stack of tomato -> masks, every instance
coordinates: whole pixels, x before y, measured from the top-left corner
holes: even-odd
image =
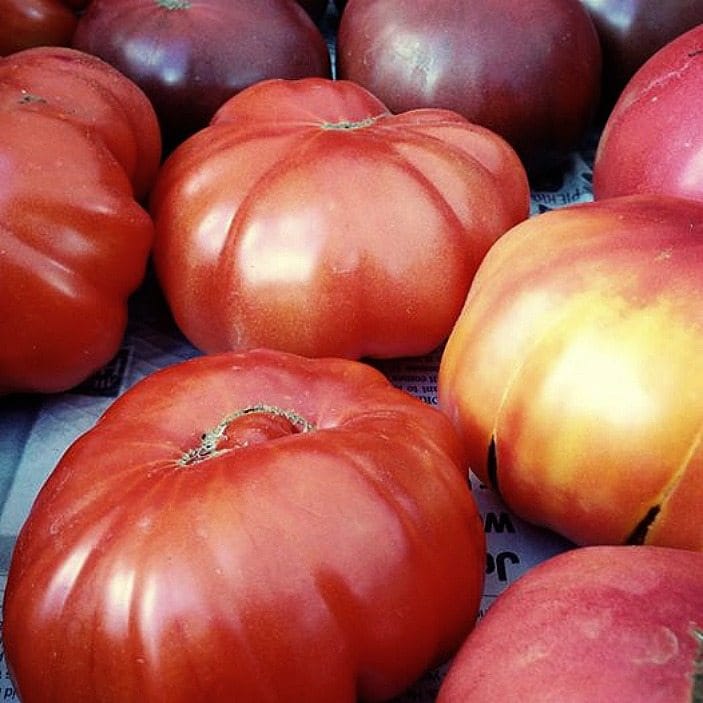
[[[69,447],[42,489],[17,540],[4,601],[3,640],[12,679],[23,703],[54,701],[390,701],[426,672],[454,657],[438,701],[691,701],[703,696],[703,164],[703,123],[695,108],[703,85],[703,2],[632,3],[551,0],[469,3],[432,0],[352,0],[335,3],[282,0],[107,0],[21,3],[0,1],[0,329],[0,392],[66,392],[111,359],[125,334],[128,298],[142,283],[149,259],[177,327],[203,355],[147,377],[119,398],[93,428]],[[519,516],[572,539],[575,548],[527,573],[505,592],[476,627],[486,557],[483,528],[467,479],[470,468]],[[530,189],[564,168],[590,129],[601,134],[593,165],[594,201],[530,217]],[[438,410],[395,388],[364,360],[424,355],[441,348]]]

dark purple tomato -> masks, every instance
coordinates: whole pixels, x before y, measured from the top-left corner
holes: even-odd
[[[338,40],[338,67],[340,76],[364,85],[396,113],[419,107],[447,107],[500,134],[514,146],[531,171],[555,164],[579,142],[589,124],[598,101],[601,70],[600,44],[592,20],[579,0],[489,0],[459,3],[454,0],[351,0],[343,11]]]
[[[649,0],[580,0],[591,15],[599,35],[603,53],[603,86],[602,97],[604,110],[610,109],[627,82],[641,65],[659,49],[677,36],[703,22],[703,0],[667,0],[656,2]]]
[[[103,58],[136,82],[150,98],[160,119],[166,143],[171,146],[206,125],[212,115],[225,100],[251,84],[267,78],[299,78],[309,76],[329,76],[329,52],[322,34],[302,7],[292,0],[123,0],[94,0],[80,20],[74,38],[74,46]]]

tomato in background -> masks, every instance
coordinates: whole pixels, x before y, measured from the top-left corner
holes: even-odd
[[[115,0],[93,0],[88,10],[81,18],[73,40],[74,46],[103,58],[137,83],[151,100],[158,114],[165,140],[170,148],[192,133],[205,126],[216,110],[227,99],[249,85],[268,78],[295,78],[330,75],[329,52],[324,38],[309,16],[295,0]]]
[[[151,218],[138,203],[149,190],[160,162],[160,138],[155,114],[145,95],[129,80],[99,59],[68,48],[38,47],[0,59],[0,302],[0,394],[15,391],[55,392],[72,387],[105,364],[116,354],[126,325],[126,301],[143,277],[153,234]]]
[[[363,84],[395,113],[422,107],[449,108],[503,136],[518,151],[530,172],[537,174],[560,165],[566,154],[576,147],[590,123],[598,102],[601,73],[601,50],[593,23],[579,0],[489,0],[482,2],[457,2],[453,0],[355,0],[347,5],[341,17],[337,46],[338,76]]]
[[[658,51],[639,69],[626,86],[607,120],[598,145],[593,168],[593,195],[598,199],[637,193],[661,193],[703,200],[703,122],[698,107],[703,96],[703,25],[699,25],[675,39]]]
[[[703,202],[663,196],[645,195],[609,199],[544,213],[518,225],[500,239],[484,259],[441,359],[438,378],[439,405],[451,418],[469,446],[471,467],[481,479],[496,488],[510,509],[525,519],[552,529],[579,544],[631,542],[703,550],[703,442]]]
[[[69,45],[78,20],[78,11],[83,9],[90,0],[0,0],[0,56],[5,55],[36,46],[47,45]]]
[[[465,458],[457,435],[443,414],[390,384],[380,372],[354,361],[310,360],[264,350],[247,353],[199,357],[148,376],[120,397],[90,431],[69,448],[41,491],[18,538],[5,591],[3,633],[5,654],[19,697],[28,703],[191,703],[202,700],[211,703],[347,703],[389,699],[456,650],[475,621],[482,590],[486,556],[483,527],[467,482]]]
[[[663,2],[653,2],[649,0],[581,0],[593,19],[600,38],[603,54],[603,78],[602,93],[603,111],[606,116],[629,80],[645,61],[666,44],[684,32],[703,22],[703,0],[667,0]]]
[[[485,703],[492,700],[507,703],[543,703],[547,701],[575,703],[613,702],[642,703],[688,703],[701,697],[700,663],[703,650],[703,554],[659,547],[620,547],[584,547],[553,558],[530,570],[499,596],[452,662],[436,703]]]
[[[310,78],[297,81],[272,80],[255,85],[226,102],[210,125],[172,152],[161,171],[150,202],[156,230],[154,257],[156,271],[178,326],[196,347],[208,352],[264,346],[309,356],[378,357],[417,355],[431,351],[446,338],[465,298],[473,274],[487,249],[505,230],[528,215],[529,205],[527,178],[517,155],[500,137],[447,110],[423,110],[394,116],[369,92],[350,82]]]

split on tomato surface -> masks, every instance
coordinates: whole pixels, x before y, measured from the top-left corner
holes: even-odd
[[[452,656],[474,624],[483,588],[485,549],[483,527],[468,485],[464,448],[446,415],[391,385],[380,372],[356,361],[306,358],[265,350],[198,357],[148,376],[120,397],[93,427],[68,449],[42,489],[17,540],[5,593],[3,624],[5,655],[20,698],[27,703],[47,701],[72,703],[227,702],[332,703],[390,699],[431,667]]]
[[[128,297],[142,281],[153,237],[153,222],[140,203],[153,183],[161,155],[160,133],[155,112],[140,88],[98,58],[67,48],[38,47],[0,58],[0,151],[2,198],[0,202],[0,331],[0,393],[17,391],[46,392],[63,391],[77,384],[112,359],[121,342],[126,325]]]
[[[469,447],[471,467],[482,479],[496,488],[516,515],[553,529],[579,544],[640,543],[703,550],[703,522],[699,519],[703,498],[703,228],[703,203],[659,194],[606,199],[538,215],[510,230],[491,250],[483,262],[441,359],[438,378],[439,405],[452,419]]]
[[[427,109],[394,115],[372,94],[351,82],[311,78],[294,81],[262,81],[227,101],[214,116],[211,125],[187,140],[167,158],[150,199],[155,226],[154,262],[157,274],[178,326],[195,346],[207,353],[266,346],[307,356],[386,357],[418,355],[429,352],[445,340],[460,310],[475,271],[488,249],[506,230],[529,215],[529,188],[525,171],[515,152],[502,138],[450,111]]]

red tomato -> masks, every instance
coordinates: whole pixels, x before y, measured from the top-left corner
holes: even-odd
[[[159,117],[166,141],[171,146],[205,125],[224,101],[245,87],[266,78],[300,78],[306,76],[328,76],[330,72],[328,47],[320,31],[299,4],[293,0],[126,0],[93,0],[87,12],[82,16],[74,37],[73,45],[107,60],[142,87],[151,100]]]
[[[594,195],[599,198],[636,193],[664,193],[703,200],[703,122],[698,111],[698,105],[703,95],[703,24],[668,43],[646,62],[625,87],[606,124],[599,143],[594,164]]]
[[[700,664],[703,658],[703,555],[681,550],[639,546],[635,547],[593,547],[574,550],[553,558],[528,572],[500,595],[455,658],[441,688],[437,703],[485,703],[492,700],[507,703],[543,703],[547,701],[575,703],[613,702],[644,703],[687,703],[701,698]]]
[[[0,0],[0,56],[5,55],[28,48],[41,45],[69,45],[78,20],[76,11],[87,5],[89,0]]]
[[[445,340],[459,312],[475,270],[488,248],[505,230],[528,215],[529,193],[526,176],[517,156],[501,138],[449,111],[427,110],[393,116],[375,97],[353,83],[320,79],[263,82],[237,95],[218,112],[212,126],[195,135],[172,154],[162,169],[151,202],[156,227],[155,266],[177,322],[188,338],[205,352],[264,346],[311,356],[386,357],[427,353]]]
[[[41,491],[18,538],[5,593],[3,635],[6,657],[20,698],[28,703],[157,703],[263,703],[349,703],[390,698],[457,648],[474,623],[482,589],[485,555],[483,528],[467,483],[465,457],[455,431],[442,413],[390,385],[380,372],[354,361],[305,359],[267,350],[201,357],[154,374],[119,398],[97,424],[68,450]]]
[[[537,216],[508,232],[486,256],[441,359],[438,382],[440,406],[448,413],[468,444],[473,471],[498,489],[508,505],[523,518],[549,527],[578,543],[639,542],[703,550],[703,441],[703,203],[663,196],[632,196],[567,208]]]
[[[0,300],[0,391],[59,391],[75,385],[113,357],[122,338],[126,322],[126,299],[142,279],[153,234],[151,219],[134,198],[144,196],[154,178],[160,159],[160,139],[155,115],[147,99],[135,85],[101,60],[67,48],[34,48],[0,59]]]
[[[703,0],[667,0],[663,2],[652,2],[648,0],[581,0],[593,19],[600,38],[603,51],[603,93],[604,105],[609,111],[626,84],[639,67],[660,48],[680,34],[703,22]]]
[[[337,58],[339,76],[362,84],[396,112],[422,107],[440,107],[455,110],[473,122],[488,127],[505,137],[519,152],[529,169],[535,173],[553,167],[579,142],[595,110],[599,96],[601,57],[599,42],[592,21],[579,0],[495,0],[460,2],[454,0],[355,0],[344,9],[339,29]]]

